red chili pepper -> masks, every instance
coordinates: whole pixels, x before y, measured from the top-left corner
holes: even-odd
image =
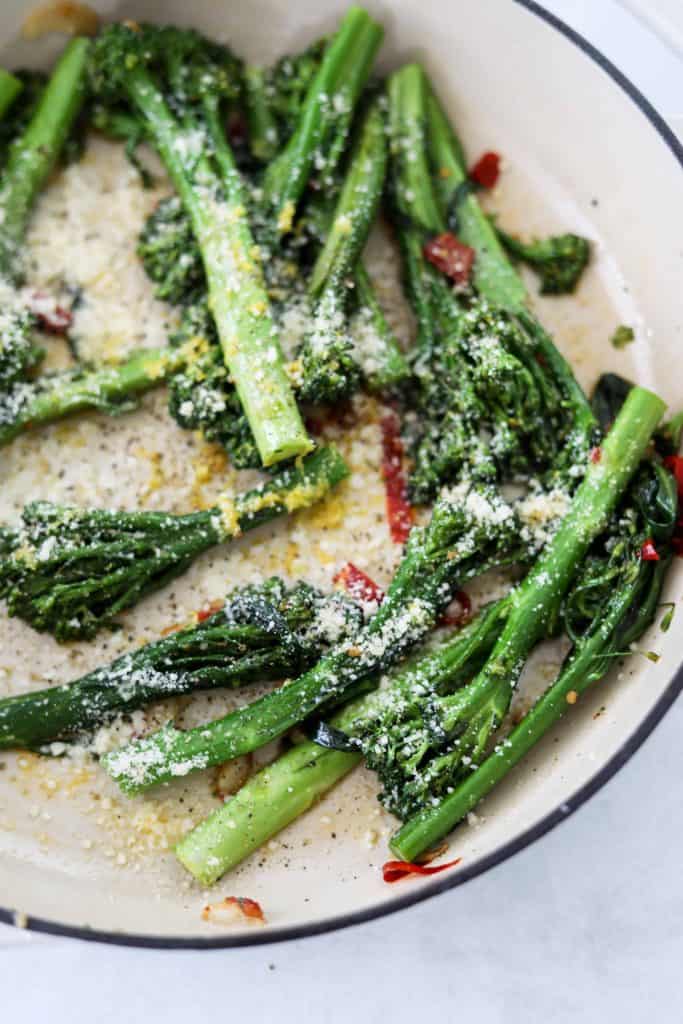
[[[480,186],[487,189],[492,188],[496,185],[500,174],[500,169],[501,157],[497,152],[491,151],[486,151],[472,167],[469,172],[469,177]]]
[[[652,540],[648,539],[643,544],[641,550],[641,558],[645,561],[658,561],[660,557]]]
[[[600,446],[596,446],[591,449],[589,455],[590,461],[595,464],[600,463],[602,456],[602,450]]]
[[[196,614],[196,621],[199,623],[203,622],[224,607],[224,602],[220,600],[213,600],[206,608],[199,610]]]
[[[333,579],[333,583],[340,583],[351,596],[360,601],[381,603],[384,598],[384,591],[364,572],[349,561],[336,573]]]
[[[231,907],[236,908],[244,917],[255,919],[265,923],[264,913],[259,903],[251,898],[230,896],[225,898],[219,903],[205,906],[201,915],[203,919],[209,921],[214,919],[213,915],[222,910]]]
[[[251,898],[243,897],[227,897],[225,902],[229,904],[236,904],[246,917],[258,919],[262,921],[265,920],[263,911],[259,903]]]
[[[47,293],[35,290],[29,298],[28,307],[38,320],[41,327],[44,331],[57,335],[65,335],[74,320],[71,311],[53,302]]]
[[[471,600],[465,591],[457,591],[454,600],[446,610],[441,620],[441,625],[450,626],[460,626],[467,622],[471,614]]]
[[[408,499],[407,483],[403,467],[403,444],[400,436],[399,421],[396,413],[391,413],[382,418],[381,425],[383,450],[382,467],[382,474],[385,486],[387,516],[392,540],[396,543],[404,544],[413,526],[413,512]]]
[[[453,234],[449,232],[445,232],[434,237],[425,244],[423,251],[426,259],[458,285],[467,285],[475,257],[475,250],[462,242]]]
[[[431,875],[436,874],[451,867],[455,866],[461,862],[462,858],[458,858],[447,863],[434,866],[428,866],[420,864],[396,860],[387,862],[382,866],[383,880],[388,883],[393,883],[409,875]]]
[[[676,480],[678,493],[679,498],[683,500],[683,457],[676,455],[671,455],[664,458],[663,463],[666,468],[670,471]]]

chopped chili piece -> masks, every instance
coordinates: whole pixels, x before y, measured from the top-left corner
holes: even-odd
[[[679,498],[683,500],[683,457],[676,455],[665,456],[663,462],[664,466],[670,471],[676,480]]]
[[[258,902],[250,898],[242,897],[228,897],[229,901],[235,900],[244,914],[248,917],[264,920],[263,910]]]
[[[406,541],[413,524],[413,512],[408,499],[407,482],[403,467],[403,443],[401,439],[398,416],[393,412],[382,418],[381,425],[383,450],[382,467],[382,474],[385,486],[387,515],[391,537],[394,542],[402,544]]]
[[[426,243],[423,250],[426,259],[458,285],[464,285],[468,284],[475,257],[475,250],[462,242],[452,232],[445,232],[436,236]]]
[[[29,308],[37,319],[41,328],[45,331],[57,335],[65,335],[74,320],[71,311],[57,304],[46,292],[36,291],[31,294],[28,303]]]
[[[469,620],[471,613],[471,600],[465,591],[457,591],[453,601],[446,610],[441,620],[441,625],[448,626],[460,626]]]
[[[455,866],[461,862],[462,858],[458,858],[447,863],[434,866],[428,866],[421,864],[402,861],[388,861],[382,866],[383,880],[388,883],[393,883],[409,875],[429,875],[436,874],[451,867]]]
[[[497,183],[500,173],[501,156],[496,152],[492,151],[486,151],[472,167],[469,172],[469,178],[474,181],[481,187],[487,189],[493,188]]]
[[[196,614],[196,621],[199,623],[203,622],[209,618],[223,607],[224,602],[220,600],[214,600],[206,607],[200,610]]]
[[[643,544],[641,550],[641,558],[645,561],[658,561],[660,557],[652,540],[648,539]]]
[[[602,456],[602,450],[600,446],[595,446],[590,450],[589,457],[591,462],[595,464],[600,463]]]
[[[384,591],[364,572],[349,561],[336,573],[333,579],[334,584],[339,583],[354,598],[363,602],[375,602],[379,605],[384,598]]]
[[[223,899],[220,903],[205,906],[202,912],[202,919],[219,923],[225,923],[223,911],[234,909],[245,917],[265,923],[264,913],[259,903],[251,898],[230,896]]]

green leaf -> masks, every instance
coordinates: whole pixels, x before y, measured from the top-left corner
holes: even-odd
[[[635,339],[635,333],[633,328],[627,325],[621,324],[616,329],[611,337],[610,341],[613,347],[617,349],[622,349],[633,342]]]

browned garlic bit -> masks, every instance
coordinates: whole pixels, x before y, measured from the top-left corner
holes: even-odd
[[[51,0],[32,9],[26,17],[22,26],[22,36],[28,40],[34,40],[51,33],[63,33],[69,35],[94,36],[98,32],[99,16],[92,8],[75,0]]]

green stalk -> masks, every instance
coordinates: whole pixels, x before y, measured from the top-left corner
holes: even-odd
[[[360,7],[350,7],[337,32],[326,48],[319,69],[308,90],[296,129],[284,149],[266,169],[263,184],[265,204],[271,210],[279,233],[287,233],[291,228],[297,205],[306,187],[317,153],[322,153],[326,160],[326,171],[332,170],[341,153],[355,105],[366,82],[375,56],[383,35],[383,29]],[[337,111],[335,101],[344,108]]]
[[[487,665],[480,677],[482,689],[487,689],[490,681],[516,679],[529,652],[546,632],[564,594],[568,589],[577,566],[585,556],[593,540],[603,531],[610,516],[644,454],[653,432],[666,407],[658,395],[637,386],[630,393],[600,449],[598,461],[590,461],[569,510],[551,541],[514,594],[513,608],[505,628]],[[504,712],[509,701],[509,694],[503,694]]]
[[[206,271],[210,308],[216,323],[224,356],[265,466],[311,451],[312,444],[307,435],[285,371],[283,358],[271,314],[261,266],[248,222],[242,187],[238,173],[224,174],[225,201],[220,198],[220,183],[207,158],[194,150],[193,134],[182,131],[149,73],[137,66],[127,74],[125,81],[129,96],[145,120],[150,137],[154,142],[191,219]],[[229,156],[224,151],[221,155],[224,165]]]
[[[445,230],[445,219],[434,194],[431,182],[431,171],[427,156],[428,150],[427,85],[424,73],[418,64],[410,64],[402,67],[391,76],[388,83],[389,109],[389,128],[392,145],[391,155],[396,167],[393,200],[399,211],[413,224],[433,233]]]
[[[309,285],[309,295],[315,301],[326,288],[343,289],[346,279],[352,276],[365,245],[379,206],[385,181],[387,161],[386,128],[380,102],[375,100],[370,106],[364,118],[332,217],[325,242],[316,259]]]
[[[410,374],[408,364],[392,332],[364,264],[360,261],[356,267],[354,278],[360,316],[367,316],[373,332],[373,343],[371,356],[362,366],[367,386],[373,392],[385,393],[393,391],[406,381]],[[361,364],[363,360],[361,352]]]
[[[125,152],[129,161],[139,174],[143,187],[150,188],[154,185],[153,176],[138,155],[138,148],[145,139],[145,129],[141,121],[127,110],[111,109],[103,104],[95,104],[90,111],[91,125],[103,134],[111,139],[125,143]]]
[[[273,160],[278,150],[278,128],[270,106],[266,88],[264,68],[248,64],[244,72],[245,99],[251,152],[256,159],[263,163]]]
[[[0,397],[0,446],[6,445],[22,433],[39,425],[55,421],[85,410],[96,410],[114,414],[130,408],[130,402],[134,397],[162,384],[185,363],[183,349],[163,348],[138,351],[129,356],[120,364],[98,368],[91,371],[67,371],[45,375],[34,382],[21,383],[7,394]]]
[[[210,885],[301,815],[361,761],[362,755],[355,751],[333,750],[309,741],[297,745],[252,777],[228,803],[218,809],[181,840],[174,851],[179,860],[201,884]],[[330,721],[331,726],[352,735],[359,722],[372,716],[378,706],[426,679],[434,686],[454,688],[462,684],[487,656],[504,621],[509,599],[505,599],[487,609],[475,620],[431,652],[418,658],[393,678],[384,690],[368,695],[342,709]]]
[[[276,738],[322,707],[341,701],[367,678],[395,664],[407,651],[426,636],[463,582],[496,565],[506,565],[525,557],[518,524],[508,508],[497,495],[496,524],[478,519],[464,502],[446,497],[435,506],[429,526],[414,528],[409,538],[405,554],[379,610],[358,635],[354,644],[338,645],[305,674],[260,699],[200,729],[181,732],[171,726],[107,756],[102,765],[126,793],[138,793],[158,783],[216,764],[254,750]]]
[[[377,382],[385,375],[385,360],[391,362],[385,376],[391,378],[401,357],[374,295],[372,307],[364,306],[360,315],[365,319],[352,324],[352,311],[364,297],[353,291],[357,284],[361,257],[381,199],[386,172],[387,154],[385,120],[380,99],[375,99],[367,110],[353,145],[343,184],[334,209],[330,216],[322,215],[326,238],[314,265],[308,290],[312,315],[311,327],[299,352],[302,382],[299,394],[303,400],[316,404],[332,404],[354,390],[361,375],[366,373]],[[360,284],[366,295],[373,292],[369,279],[360,269]]]
[[[0,272],[11,277],[20,276],[21,245],[34,201],[52,169],[84,100],[86,63],[90,44],[86,38],[75,38],[68,43],[55,68],[42,94],[36,110],[22,138],[13,145],[0,184],[0,210],[2,217],[0,228]]]
[[[435,195],[428,158],[427,119],[427,88],[424,74],[418,64],[404,66],[390,77],[388,84],[389,108],[389,127],[391,146],[390,202],[392,218],[402,251],[405,286],[418,324],[417,349],[429,361],[437,345],[436,334],[441,320],[446,317],[450,320],[449,331],[454,331],[461,309],[457,298],[449,284],[424,257],[423,248],[427,236],[443,232],[446,228],[445,218]]]
[[[470,192],[460,200],[457,207],[458,237],[477,251],[473,272],[474,280],[478,292],[493,304],[516,314],[526,309],[527,293],[523,281],[509,260],[497,236],[495,229],[481,207],[475,195]],[[457,190],[469,180],[463,158],[462,146],[454,133],[450,123],[434,92],[425,80],[429,150],[435,171],[435,186],[440,195],[442,208],[448,209]],[[424,80],[424,73],[418,68]]]
[[[20,80],[3,68],[0,68],[0,117],[1,119],[22,90],[23,86]]]
[[[586,641],[580,642],[571,654],[557,679],[516,727],[476,770],[435,806],[407,821],[391,839],[391,849],[401,859],[413,861],[449,833],[526,755],[572,706],[567,699],[571,694],[573,702],[605,675],[610,666],[611,649],[618,627],[632,609],[637,589],[637,579],[632,585],[618,589],[611,597],[607,609]],[[669,561],[661,560],[655,567],[656,578],[652,591],[658,598]],[[656,610],[656,601],[650,605],[650,621]],[[647,622],[640,621],[638,635],[642,632]]]
[[[355,343],[353,353],[371,390],[392,389],[409,375],[408,366],[390,330],[367,273],[360,260],[379,207],[385,182],[387,162],[386,127],[381,102],[376,99],[367,110],[354,144],[342,188],[331,216],[325,242],[318,255],[312,271],[308,291],[312,304],[320,310],[322,324],[329,322],[328,332],[333,339],[339,329],[336,325],[334,313],[343,311],[352,297],[351,285],[355,290],[355,303],[366,323],[356,325],[359,329],[356,335],[350,325],[349,336]],[[371,332],[370,344],[364,345],[363,327]],[[331,311],[329,316],[323,315],[326,308]]]
[[[222,806],[185,836],[175,848],[175,854],[182,865],[203,885],[212,884],[312,807],[322,796],[363,760],[360,753],[329,750],[308,741],[296,746],[251,778],[228,803]]]

